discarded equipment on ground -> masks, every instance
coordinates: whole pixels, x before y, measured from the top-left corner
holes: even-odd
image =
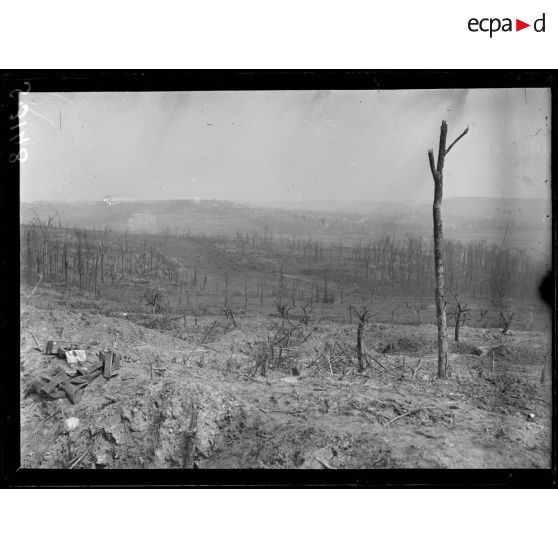
[[[92,351],[66,346],[55,341],[48,341],[44,354],[57,356],[65,359],[70,368],[65,368],[59,365],[48,374],[42,374],[30,384],[29,393],[35,393],[48,399],[67,398],[74,404],[80,401],[86,388],[90,382],[102,374],[108,380],[120,366],[120,355],[113,350],[101,351]]]

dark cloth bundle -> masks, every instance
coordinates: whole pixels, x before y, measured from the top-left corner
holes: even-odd
[[[77,376],[70,376],[61,368],[57,369],[53,375],[49,376],[43,376],[39,379],[33,381],[30,386],[29,392],[38,394],[43,397],[50,399],[68,398],[73,404],[77,404],[81,399],[85,389],[93,379],[102,374],[103,370],[103,362],[99,361],[85,369],[78,370]]]

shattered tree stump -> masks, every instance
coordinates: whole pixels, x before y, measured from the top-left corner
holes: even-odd
[[[99,353],[99,357],[103,364],[103,376],[106,380],[110,378],[114,370],[120,369],[120,355],[111,350],[106,351],[102,351]]]

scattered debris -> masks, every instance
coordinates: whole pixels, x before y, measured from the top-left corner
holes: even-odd
[[[388,427],[394,422],[404,417],[421,411],[430,407],[420,407],[415,409],[414,409],[400,415],[389,421],[385,426]]]
[[[63,354],[69,366],[77,366],[77,368],[65,368],[58,366],[48,374],[43,374],[37,379],[33,380],[29,386],[28,393],[34,393],[49,399],[58,399],[67,397],[74,405],[79,402],[87,385],[102,373],[107,380],[113,375],[113,371],[120,367],[120,356],[113,351],[109,351],[105,354],[100,352],[97,358],[102,358],[87,366],[82,366],[89,358],[86,350],[80,349],[73,349],[67,352],[58,346],[58,357]],[[54,351],[54,342],[50,342],[50,351]]]
[[[65,357],[67,362],[70,366],[74,365],[78,365],[83,363],[87,361],[87,352],[84,350],[71,350],[69,351],[65,351]]]
[[[201,351],[206,357],[203,372],[196,366],[185,373],[183,360],[215,320],[212,314],[201,317],[191,341],[104,316],[31,309],[22,326],[32,327],[42,349],[41,355],[27,330],[23,334],[21,368],[23,382],[35,381],[34,396],[22,399],[22,466],[32,468],[121,469],[184,468],[223,469],[232,468],[309,469],[338,469],[418,467],[546,466],[546,436],[550,419],[547,403],[551,358],[547,357],[547,385],[539,383],[549,340],[538,332],[491,340],[491,330],[463,329],[464,342],[449,349],[455,354],[454,377],[461,373],[461,381],[436,382],[433,349],[436,331],[432,323],[421,327],[377,324],[362,338],[367,377],[358,375],[353,325],[321,323],[308,345],[284,346],[274,340],[273,353],[261,334],[267,323],[243,318],[242,327],[222,337],[222,329],[190,359],[193,364]],[[87,361],[68,367],[66,352],[86,351]],[[261,368],[253,370],[258,354],[267,355],[266,378],[260,378]],[[82,405],[74,407],[65,389],[75,389],[74,403],[85,394]],[[497,386],[476,378],[480,368]],[[395,382],[401,373],[416,382]],[[118,359],[126,363],[115,380]],[[86,386],[95,380],[89,374],[99,379],[85,395]],[[98,378],[104,373],[114,380],[109,383]],[[495,356],[495,372],[491,375],[492,352]],[[226,367],[229,358],[241,367]],[[473,348],[481,349],[483,355],[473,356]],[[54,340],[47,354],[45,343]]]
[[[114,354],[112,350],[109,350],[105,352],[101,351],[99,354],[100,359],[103,363],[103,375],[105,379],[109,379],[112,373],[113,361]]]
[[[56,355],[58,354],[59,346],[57,342],[52,340],[49,340],[46,345],[45,352],[45,354],[50,355]]]

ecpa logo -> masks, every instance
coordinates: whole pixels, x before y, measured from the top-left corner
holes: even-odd
[[[472,32],[488,32],[491,39],[493,34],[500,31],[503,32],[510,32],[514,31],[511,18],[484,18],[480,19],[472,18],[468,22],[468,29]],[[545,13],[543,13],[541,17],[535,20],[532,26],[535,32],[545,32]],[[525,22],[519,19],[515,19],[515,32],[531,27],[531,24]]]

